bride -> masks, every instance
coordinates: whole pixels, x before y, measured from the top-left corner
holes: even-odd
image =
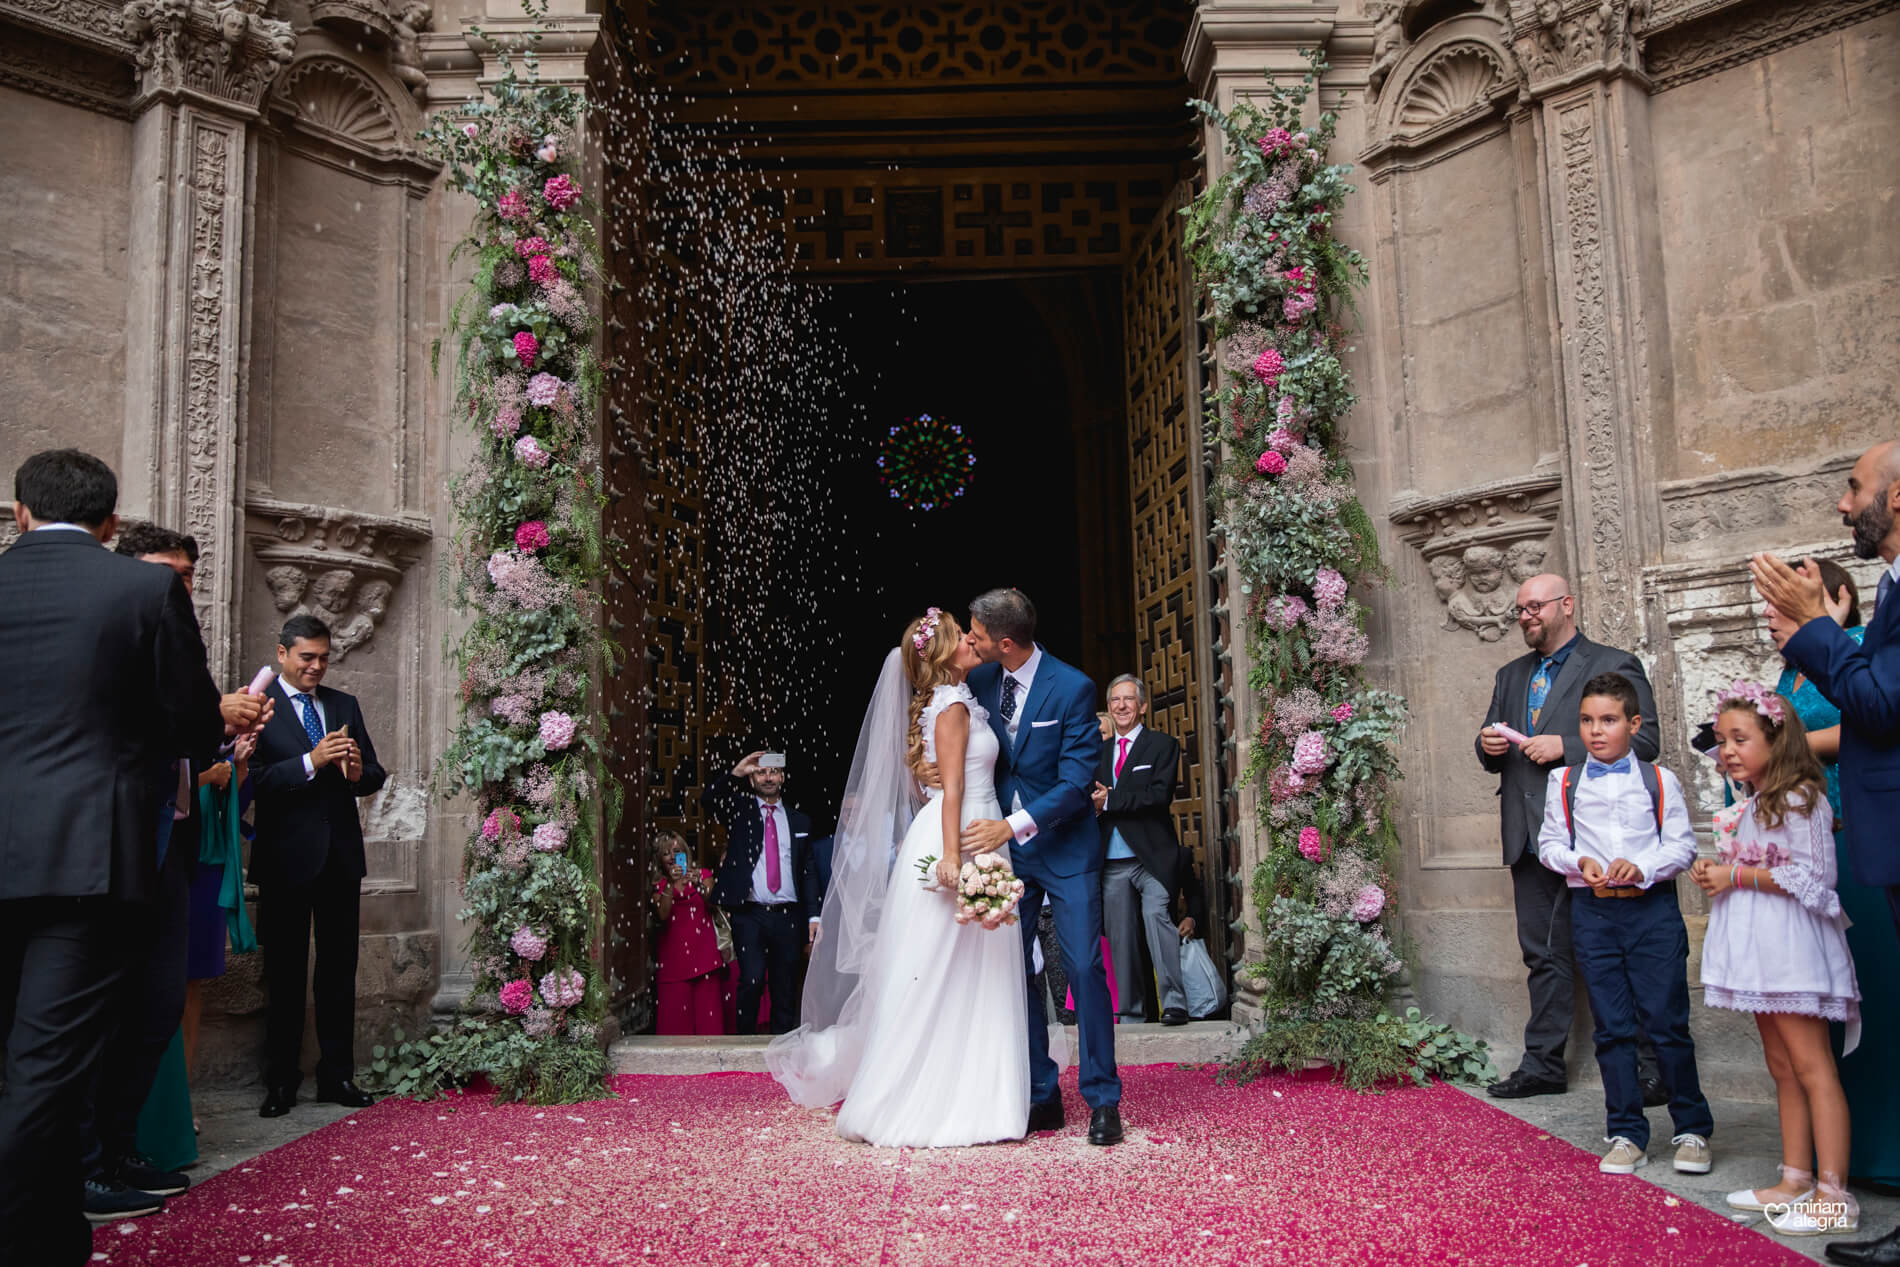
[[[902,642],[887,655],[859,740],[836,834],[832,885],[826,897],[803,997],[804,1025],[769,1045],[765,1063],[795,1101],[811,1107],[840,1106],[835,1131],[847,1138],[886,1146],[947,1147],[1023,1138],[1027,1129],[1029,1085],[1023,943],[1017,929],[955,923],[959,836],[970,820],[1003,818],[993,781],[999,742],[963,680],[980,659],[954,618],[934,607],[907,627]],[[942,788],[920,789],[918,772],[934,762]],[[919,864],[933,855],[936,888],[925,887]]]

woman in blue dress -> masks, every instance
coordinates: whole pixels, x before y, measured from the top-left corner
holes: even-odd
[[[1791,666],[1785,668],[1775,689],[1792,703],[1808,733],[1810,746],[1825,768],[1829,803],[1834,812],[1839,900],[1851,923],[1846,935],[1859,979],[1868,982],[1900,978],[1900,940],[1895,940],[1885,890],[1856,881],[1842,828],[1838,762],[1841,712]],[[1863,1009],[1862,1043],[1853,1055],[1841,1057],[1843,1026],[1832,1025],[1835,1052],[1854,1127],[1849,1172],[1853,1182],[1900,1189],[1900,1083],[1882,1063],[1900,1049],[1900,1008],[1873,1006]],[[1857,643],[1864,634],[1856,587],[1844,568],[1826,559],[1820,563],[1830,614]],[[1796,631],[1771,607],[1768,612],[1769,632],[1779,647]]]

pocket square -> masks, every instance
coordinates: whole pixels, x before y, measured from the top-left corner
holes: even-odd
[[[794,832],[794,838],[803,838],[809,836],[809,832]]]
[[[1051,719],[1047,720],[1031,722],[1032,728],[1039,728],[1058,725],[1061,719]]]
[[[1131,773],[1154,768],[1153,767],[1152,763],[1132,767]]]

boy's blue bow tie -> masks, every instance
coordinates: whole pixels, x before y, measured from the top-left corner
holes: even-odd
[[[1591,758],[1586,764],[1586,777],[1592,779],[1598,778],[1608,774],[1615,773],[1624,774],[1630,771],[1630,759],[1626,756],[1613,763],[1607,765]]]

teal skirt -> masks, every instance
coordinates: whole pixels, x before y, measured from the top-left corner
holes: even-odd
[[[199,1158],[181,1030],[175,1033],[162,1059],[151,1089],[141,1111],[137,1126],[137,1147],[141,1153],[160,1170],[178,1170],[197,1162]]]

